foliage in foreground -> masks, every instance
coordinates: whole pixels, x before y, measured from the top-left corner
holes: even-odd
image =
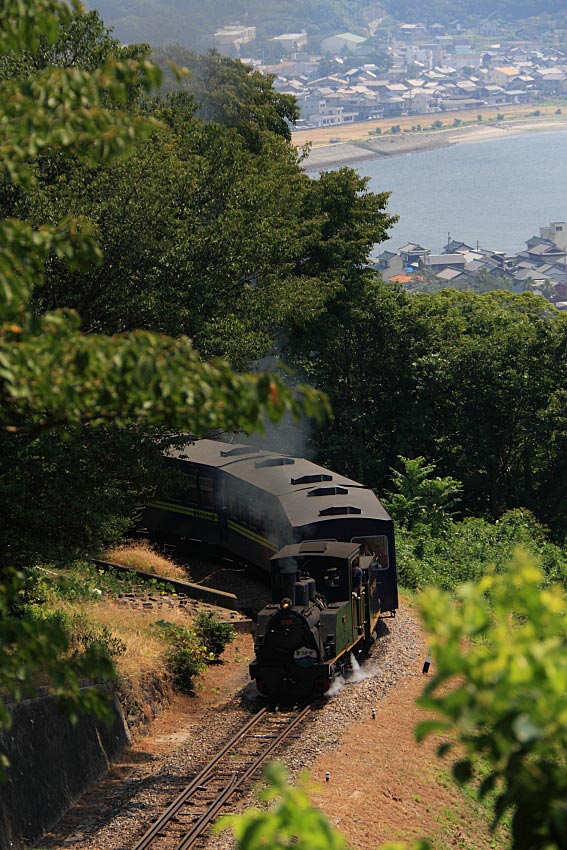
[[[78,640],[73,641],[68,628],[69,624],[54,616],[13,616],[12,607],[21,605],[19,581],[9,579],[0,585],[0,686],[13,700],[18,701],[33,692],[37,682],[37,675],[41,673],[45,683],[49,683],[53,694],[67,710],[72,720],[76,720],[80,710],[94,711],[100,716],[110,718],[109,709],[97,688],[81,689],[81,679],[95,679],[99,681],[108,681],[115,678],[112,654],[106,641],[108,635],[99,633],[95,634],[84,628],[76,635]],[[10,726],[10,713],[3,700],[0,700],[0,728]],[[0,752],[0,777],[6,764],[5,759]],[[114,643],[114,649],[119,652],[119,646]]]
[[[239,846],[242,850],[265,850],[265,848],[295,848],[295,850],[347,850],[348,844],[344,836],[330,825],[324,814],[311,805],[306,789],[306,777],[298,787],[287,785],[287,770],[282,764],[273,763],[266,766],[264,774],[267,781],[267,787],[258,794],[260,802],[276,802],[270,810],[251,808],[242,814],[224,817],[215,828],[217,832],[231,827]]]
[[[79,315],[69,309],[52,309],[38,317],[33,306],[34,293],[44,282],[46,266],[56,261],[74,270],[88,270],[102,261],[94,227],[83,217],[63,217],[46,225],[15,218],[9,202],[0,209],[0,424],[8,441],[25,433],[32,439],[49,431],[75,433],[109,426],[125,429],[137,421],[195,433],[218,427],[250,431],[260,426],[264,417],[277,420],[287,411],[320,413],[319,394],[309,390],[293,392],[278,378],[266,374],[238,375],[223,361],[203,363],[187,337],[175,339],[141,330],[114,336],[81,332]],[[50,67],[33,70],[33,58],[57,42],[61,28],[67,26],[80,5],[48,0],[6,0],[0,12],[0,65],[21,68],[21,72],[2,81],[0,120],[4,200],[30,191],[37,182],[38,161],[43,153],[51,163],[60,154],[94,165],[124,156],[136,142],[147,138],[159,126],[155,120],[137,118],[125,110],[133,91],[151,91],[160,81],[159,69],[145,61],[136,62],[126,54],[108,58],[93,70],[82,67]],[[62,623],[31,621],[14,613],[19,578],[9,574],[5,560],[0,565],[0,689],[18,700],[38,670],[47,672],[58,696],[67,698],[76,714],[80,707],[103,710],[98,689],[80,691],[80,678],[92,675],[112,676],[111,663],[92,647],[82,654],[71,652]],[[10,724],[8,713],[3,704],[0,708],[0,727]]]
[[[241,850],[283,850],[288,847],[297,850],[349,850],[349,845],[342,833],[333,827],[323,813],[311,804],[308,794],[308,776],[304,773],[300,778],[299,787],[292,786],[287,783],[287,771],[284,765],[270,762],[264,769],[265,788],[257,794],[260,802],[273,804],[269,809],[250,808],[242,814],[223,817],[212,829],[218,833],[230,827]],[[422,841],[413,843],[409,849],[402,843],[390,842],[382,846],[383,850],[428,850],[428,844]]]
[[[453,766],[454,777],[461,783],[472,782],[479,756],[490,766],[478,790],[481,799],[495,790],[494,827],[506,812],[512,815],[512,850],[566,849],[567,845],[567,649],[567,599],[564,589],[555,583],[543,588],[545,578],[540,568],[519,549],[504,573],[487,575],[476,584],[468,583],[457,589],[458,606],[450,594],[431,587],[420,597],[420,611],[430,636],[435,671],[419,703],[444,718],[420,724],[418,738],[432,731],[455,731],[466,756]],[[442,744],[440,754],[446,753],[452,745]]]

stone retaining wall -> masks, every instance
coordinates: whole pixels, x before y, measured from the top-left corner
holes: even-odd
[[[119,755],[129,742],[129,735],[119,703],[113,694],[113,724],[109,726],[84,713],[74,726],[61,710],[53,696],[24,701],[10,708],[13,720],[11,728],[0,733],[0,750],[6,754],[10,762],[7,781],[0,785],[0,850],[20,850],[26,842],[34,841],[49,829],[90,784],[105,773],[111,760]]]

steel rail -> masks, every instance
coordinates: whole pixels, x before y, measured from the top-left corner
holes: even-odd
[[[264,707],[250,719],[208,764],[201,770],[162,814],[158,818],[131,850],[146,850],[152,843],[158,834],[163,828],[177,813],[212,772],[220,759],[246,734],[263,719],[269,710]]]
[[[209,808],[199,819],[177,845],[176,850],[188,850],[214,819],[227,800],[253,775],[276,747],[287,738],[296,726],[300,724],[311,709],[311,705],[307,705],[300,712],[274,739],[270,744],[239,777],[236,773],[229,784],[222,790],[211,804]]]

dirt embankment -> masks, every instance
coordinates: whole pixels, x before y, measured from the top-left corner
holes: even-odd
[[[386,636],[380,639],[358,682],[350,682],[316,714],[309,739],[300,738],[285,755],[293,777],[307,766],[318,787],[311,797],[347,838],[354,850],[367,850],[387,840],[410,841],[419,837],[430,837],[434,847],[460,846],[466,850],[497,850],[505,845],[489,835],[483,812],[459,793],[435,755],[436,740],[431,740],[417,746],[412,731],[424,715],[414,702],[423,685],[422,667],[425,647],[416,613],[405,603],[395,620],[386,622]],[[117,850],[133,844],[140,834],[142,820],[149,823],[174,796],[173,779],[183,785],[202,759],[207,740],[225,740],[230,723],[237,720],[239,702],[230,700],[247,682],[247,666],[253,650],[251,635],[239,635],[236,643],[227,647],[222,664],[209,668],[195,698],[177,698],[153,724],[148,735],[138,740],[107,778],[82,799],[41,846],[60,849],[72,845],[81,850]],[[225,833],[211,844],[215,850],[228,850],[234,845]],[[254,799],[250,797],[241,803],[248,806]],[[330,771],[330,782],[325,782],[325,772]]]

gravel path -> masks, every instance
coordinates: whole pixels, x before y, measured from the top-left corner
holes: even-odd
[[[215,709],[209,709],[192,729],[190,738],[178,749],[141,767],[119,782],[103,781],[98,790],[97,816],[92,816],[92,799],[89,817],[83,822],[77,816],[66,819],[72,831],[65,834],[65,820],[41,847],[59,847],[75,846],[83,850],[125,850],[131,848],[162,809],[166,807],[190,779],[244,722],[258,706],[252,686],[248,685],[233,698]],[[421,674],[423,650],[419,624],[415,615],[405,607],[396,618],[383,621],[381,634],[364,666],[315,712],[301,738],[289,744],[279,757],[287,763],[291,775],[294,779],[300,770],[311,767],[317,757],[336,747],[347,729],[375,706],[402,681]],[[232,840],[228,832],[207,841],[211,850],[230,847]],[[257,801],[252,793],[239,799],[238,810]]]

